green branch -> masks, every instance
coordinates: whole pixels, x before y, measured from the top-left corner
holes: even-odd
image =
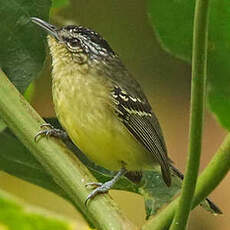
[[[227,174],[230,169],[230,134],[228,134],[224,141],[219,148],[219,149],[213,158],[205,169],[199,177],[197,183],[192,204],[192,209],[194,208],[203,200],[214,190]],[[158,216],[150,220],[143,226],[142,230],[148,230],[152,229],[157,230],[164,230],[168,229],[173,218],[175,213],[175,211],[178,205],[179,198],[170,203],[167,208],[162,211]]]
[[[170,230],[182,230],[186,229],[187,222],[191,208],[192,203],[192,199],[194,194],[200,164],[201,146],[202,141],[203,119],[205,96],[206,75],[207,59],[207,48],[208,26],[208,16],[209,0],[196,0],[195,13],[194,18],[193,41],[192,68],[192,82],[191,99],[190,122],[189,144],[189,148],[187,164],[185,173],[185,177],[183,182],[181,195],[174,219],[170,228]]]
[[[68,150],[65,147],[61,142],[52,138],[48,139],[44,138],[37,143],[34,142],[34,136],[39,130],[40,125],[45,122],[27,102],[8,79],[4,73],[0,70],[0,117],[6,122],[8,126],[18,138],[23,143],[50,174],[58,185],[63,188],[63,189],[73,202],[74,205],[99,229],[107,230],[116,229],[132,230],[136,229],[125,216],[121,214],[118,208],[108,195],[98,196],[85,207],[84,203],[90,191],[84,186],[88,182],[96,181],[95,179],[89,172],[85,166]]]

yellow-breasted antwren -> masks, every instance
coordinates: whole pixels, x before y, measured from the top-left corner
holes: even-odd
[[[150,170],[160,165],[163,178],[168,187],[171,183],[170,168],[180,177],[184,176],[170,164],[165,143],[159,123],[150,105],[139,84],[131,75],[122,63],[119,57],[99,34],[85,27],[71,25],[60,28],[60,29],[38,18],[32,18],[32,21],[40,26],[48,32],[48,42],[52,58],[52,88],[53,100],[57,117],[63,127],[71,139],[80,149],[86,156],[97,164],[111,170],[119,171],[111,181],[102,184],[98,183],[91,183],[99,186],[88,196],[87,200],[99,193],[108,191],[119,178],[128,171],[133,171]]]

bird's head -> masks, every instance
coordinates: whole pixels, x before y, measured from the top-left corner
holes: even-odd
[[[51,52],[52,57],[58,56],[58,58],[62,58],[67,61],[72,60],[81,64],[85,63],[89,60],[98,60],[110,58],[114,56],[114,52],[109,45],[103,38],[102,36],[95,32],[89,29],[82,26],[78,26],[70,25],[59,28],[44,21],[38,18],[32,17],[30,20],[44,29],[49,33],[48,39],[49,45]]]

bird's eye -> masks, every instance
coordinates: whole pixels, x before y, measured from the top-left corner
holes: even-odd
[[[74,47],[80,46],[79,45],[79,40],[75,40],[71,42],[71,46]]]
[[[80,46],[80,41],[78,39],[74,39],[72,40],[71,40],[67,42],[67,46],[71,49],[73,49]]]

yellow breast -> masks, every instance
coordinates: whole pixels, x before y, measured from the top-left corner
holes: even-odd
[[[69,63],[69,59],[63,60],[53,59],[53,99],[57,116],[60,122],[74,143],[80,148],[83,153],[97,164],[111,170],[118,170],[125,165],[128,170],[140,170],[144,168],[149,168],[153,166],[153,158],[136,139],[132,136],[124,125],[117,117],[114,111],[110,97],[110,89],[107,84],[106,80],[89,71],[87,66],[79,66],[75,63]]]

